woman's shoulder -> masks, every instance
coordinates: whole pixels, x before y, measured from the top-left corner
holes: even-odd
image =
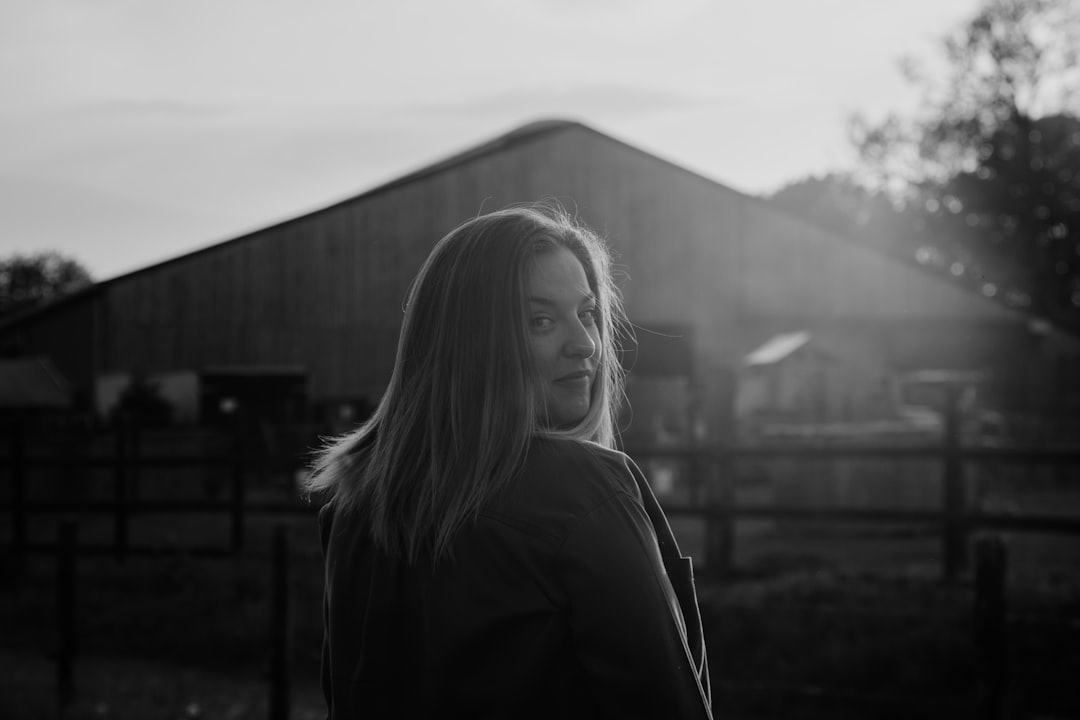
[[[520,472],[512,484],[484,514],[504,522],[543,529],[554,537],[561,537],[581,519],[619,494],[626,494],[640,500],[640,491],[630,469],[629,460],[625,454],[594,443],[558,438],[538,437],[533,440]]]
[[[602,466],[610,466],[625,467],[628,460],[627,454],[592,441],[540,435],[534,438],[531,444],[529,457],[539,461],[570,462],[580,462]]]
[[[565,481],[572,488],[578,488],[582,485],[603,493],[634,486],[628,467],[629,459],[624,453],[593,442],[553,437],[540,436],[533,440],[525,460],[523,474],[549,485],[559,485],[560,480]]]

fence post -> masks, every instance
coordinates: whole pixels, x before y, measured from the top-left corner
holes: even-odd
[[[942,530],[944,575],[947,580],[953,580],[968,567],[967,548],[966,506],[964,483],[964,470],[960,453],[960,429],[959,386],[950,384],[945,387],[946,397],[944,420],[943,466],[942,486],[943,490],[943,526]]]
[[[133,505],[137,506],[141,501],[142,483],[141,478],[142,462],[142,435],[140,422],[136,419],[128,423],[126,428],[127,432],[127,494],[128,502],[127,506],[129,514]]]
[[[1006,546],[999,535],[980,538],[975,544],[975,601],[974,605],[976,644],[979,665],[978,716],[981,720],[1002,720],[1005,716],[1006,683],[1008,679],[1008,657],[1005,628],[1005,585],[1007,565]]]
[[[270,720],[288,720],[290,709],[290,662],[291,640],[289,608],[288,536],[284,525],[279,524],[275,528],[273,538],[273,565],[271,599],[271,636],[272,640],[270,678]]]
[[[114,495],[113,499],[114,513],[114,557],[121,562],[126,559],[128,550],[128,523],[129,509],[128,486],[128,454],[127,419],[122,413],[116,425],[116,443],[114,463]]]
[[[57,560],[58,620],[59,635],[57,649],[57,696],[61,709],[65,709],[75,696],[73,662],[76,651],[76,564],[77,525],[72,519],[60,522],[59,530]]]
[[[711,386],[707,391],[705,408],[716,444],[714,471],[715,475],[712,479],[709,509],[710,519],[706,526],[706,557],[711,573],[718,577],[725,577],[731,575],[735,565],[735,480],[734,471],[736,464],[733,450],[738,440],[735,406],[736,373],[729,365],[710,369],[707,380]]]
[[[245,477],[242,459],[238,457],[234,457],[231,464],[231,500],[230,504],[231,526],[231,552],[235,554],[243,549],[245,534],[244,502],[245,494]]]
[[[11,436],[12,484],[12,543],[16,561],[21,565],[25,559],[27,547],[26,473],[26,458],[24,433],[22,425],[16,420]]]
[[[733,492],[734,480],[731,474],[733,465],[728,447],[722,446],[713,466],[715,474],[710,484],[710,491],[708,497],[705,542],[706,565],[713,576],[720,578],[729,577],[734,565],[735,543],[733,505],[734,496]]]

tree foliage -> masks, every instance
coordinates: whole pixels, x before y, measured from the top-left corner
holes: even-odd
[[[936,84],[912,61],[908,61],[908,77],[925,91],[920,111],[909,117],[893,115],[875,124],[859,116],[852,120],[852,138],[860,154],[864,182],[887,192],[911,216],[921,216],[919,243],[948,258],[946,264],[954,275],[977,278],[980,290],[990,297],[1006,292],[1011,303],[1024,306],[1080,330],[1080,28],[1080,6],[1073,0],[990,0],[943,45],[947,80]]]
[[[919,264],[948,276],[951,282],[972,284],[974,291],[981,291],[984,272],[969,258],[967,267],[958,258],[965,255],[944,251],[948,238],[937,236],[931,215],[918,205],[898,202],[895,197],[879,188],[871,188],[851,174],[833,173],[820,177],[806,177],[784,186],[769,198],[772,203],[821,227],[875,246],[879,249],[902,260]],[[959,265],[966,269],[958,275],[955,271]]]
[[[921,227],[916,218],[902,208],[884,191],[871,189],[850,174],[833,173],[820,177],[809,177],[787,184],[771,196],[771,201],[776,205],[812,221],[820,227],[839,233],[879,244],[886,249],[896,249],[902,255],[906,254],[903,242],[916,226]]]
[[[28,254],[16,254],[0,259],[0,317],[81,289],[92,282],[89,272],[77,261],[53,251]]]

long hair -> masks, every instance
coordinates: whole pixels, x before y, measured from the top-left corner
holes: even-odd
[[[623,374],[617,358],[616,330],[625,324],[620,298],[611,276],[611,257],[601,238],[553,203],[515,206],[476,217],[458,226],[436,244],[409,289],[392,377],[372,417],[356,430],[334,440],[317,453],[306,490],[325,493],[340,510],[358,512],[367,521],[373,541],[393,556],[413,561],[430,554],[434,561],[449,553],[452,538],[519,472],[533,437],[548,435],[614,446],[616,415],[623,396]],[[526,319],[528,276],[534,256],[560,248],[569,249],[581,263],[598,306],[601,345],[588,413],[573,427],[550,428],[534,391],[536,380],[529,348]]]

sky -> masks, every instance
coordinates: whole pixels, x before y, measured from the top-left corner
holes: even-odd
[[[873,119],[917,108],[919,92],[905,82],[899,68],[903,56],[933,59],[944,36],[977,11],[977,0],[330,0],[0,0],[0,256],[55,249],[80,261],[100,281],[190,252],[342,200],[538,119],[573,119],[743,192],[765,194],[799,178],[852,167],[855,159],[847,138],[846,121],[856,111]]]

